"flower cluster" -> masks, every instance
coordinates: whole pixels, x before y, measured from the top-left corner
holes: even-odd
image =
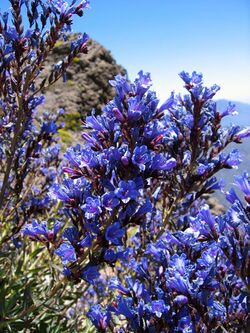
[[[235,112],[235,108],[230,104],[227,110],[220,113],[212,99],[219,87],[204,88],[201,74],[180,73],[189,94],[183,97],[173,94],[160,106],[155,93],[150,90],[151,83],[150,74],[140,72],[133,84],[119,74],[110,84],[116,89],[116,97],[104,107],[101,114],[88,116],[84,125],[88,130],[82,135],[86,145],[72,147],[64,154],[68,163],[63,170],[67,175],[62,182],[53,186],[51,197],[60,199],[64,205],[64,211],[71,225],[64,230],[61,240],[55,246],[55,253],[60,257],[64,267],[64,274],[70,279],[76,281],[84,280],[93,285],[100,280],[100,268],[108,266],[119,272],[119,278],[110,278],[109,294],[103,304],[110,298],[112,305],[105,308],[96,305],[89,311],[89,318],[101,332],[118,326],[121,332],[160,332],[164,330],[190,332],[211,332],[221,326],[232,331],[235,324],[243,328],[246,317],[246,303],[249,263],[248,255],[249,239],[249,207],[245,209],[233,191],[227,194],[233,205],[226,215],[214,218],[202,199],[202,195],[222,188],[222,182],[216,180],[215,173],[224,168],[237,168],[242,159],[236,149],[226,154],[222,150],[232,142],[239,143],[243,137],[249,136],[248,129],[243,130],[236,126],[227,129],[221,126],[221,118]],[[249,203],[249,183],[247,175],[235,178]]]
[[[186,332],[216,332],[219,326],[233,332],[237,327],[246,327],[248,312],[249,282],[249,251],[250,243],[249,224],[250,220],[247,209],[238,200],[224,216],[216,217],[212,216],[207,205],[203,206],[196,217],[187,216],[189,223],[184,231],[166,232],[155,242],[148,243],[144,253],[141,257],[138,248],[134,246],[134,252],[129,261],[129,267],[119,279],[117,277],[110,279],[109,288],[116,290],[116,299],[105,310],[95,305],[90,311],[88,315],[98,329],[105,331],[116,325],[118,317],[119,319],[121,332],[163,332],[181,331]]]
[[[85,34],[72,43],[71,51],[67,57],[61,61],[61,65],[56,67],[49,75],[41,80],[40,76],[46,60],[58,39],[66,37],[66,33],[72,25],[72,15],[82,16],[84,10],[88,5],[88,1],[83,1],[78,4],[74,0],[70,5],[65,1],[38,1],[10,0],[11,12],[2,13],[0,19],[0,132],[0,223],[9,224],[9,231],[0,242],[2,243],[18,234],[22,227],[30,218],[40,214],[51,208],[53,201],[48,195],[49,189],[59,175],[59,155],[60,149],[58,131],[62,125],[59,121],[63,114],[63,109],[56,113],[40,112],[45,98],[40,92],[55,82],[62,76],[76,54],[80,52],[86,52],[87,35]],[[29,26],[25,31],[22,13],[26,11],[29,22]]]

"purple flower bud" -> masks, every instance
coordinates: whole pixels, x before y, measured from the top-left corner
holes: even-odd
[[[113,110],[112,110],[114,115],[116,118],[117,119],[121,122],[123,123],[125,120],[124,116],[123,115],[119,109],[117,108],[113,108]]]

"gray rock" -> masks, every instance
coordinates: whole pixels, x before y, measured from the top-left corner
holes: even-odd
[[[114,89],[109,85],[109,80],[113,79],[115,75],[120,74],[125,75],[126,71],[122,66],[118,65],[108,50],[94,40],[88,41],[88,54],[81,54],[74,58],[72,63],[67,72],[67,81],[65,82],[61,79],[44,92],[46,97],[46,103],[42,107],[52,112],[61,107],[65,109],[66,116],[69,115],[84,119],[86,115],[91,113],[92,109],[96,109],[98,113],[104,105],[114,96]],[[68,55],[70,48],[70,40],[77,37],[74,34],[67,42],[61,41],[57,42],[55,47],[52,53],[49,57],[45,68],[42,75],[42,78],[52,70],[54,64],[58,62]]]

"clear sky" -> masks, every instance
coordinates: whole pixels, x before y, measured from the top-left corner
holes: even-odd
[[[182,83],[177,74],[183,69],[189,71],[195,70],[203,72],[207,85],[215,83],[221,85],[221,90],[218,94],[218,98],[224,98],[246,102],[250,102],[250,0],[115,0],[92,0],[90,9],[86,12],[85,17],[75,21],[74,31],[84,31],[110,50],[117,61],[127,69],[130,78],[132,79],[140,69],[151,72],[155,88],[162,99],[166,98],[172,90],[181,91]],[[8,0],[0,0],[0,8],[5,9],[7,5]]]

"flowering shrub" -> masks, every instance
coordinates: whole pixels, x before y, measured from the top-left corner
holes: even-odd
[[[37,316],[38,303],[34,302],[35,298],[43,303],[53,285],[55,277],[48,279],[48,271],[51,276],[52,268],[48,266],[42,271],[47,281],[37,277],[36,270],[34,263],[39,259],[43,268],[42,262],[48,262],[50,255],[46,256],[39,245],[30,244],[20,237],[20,233],[25,224],[33,219],[34,236],[44,243],[49,239],[52,243],[60,226],[57,216],[58,208],[48,194],[50,187],[60,175],[60,148],[58,130],[62,125],[63,109],[53,113],[41,110],[45,98],[41,93],[64,75],[66,70],[77,54],[81,52],[86,53],[87,35],[79,35],[78,39],[72,42],[71,50],[66,58],[55,65],[48,77],[41,78],[41,74],[48,56],[59,39],[66,38],[72,24],[73,15],[83,16],[83,10],[88,6],[88,1],[82,1],[78,3],[74,0],[70,6],[66,1],[44,1],[10,0],[11,11],[0,14],[0,224],[1,228],[0,245],[0,331],[15,332],[28,327],[32,329],[31,321],[26,314]],[[45,225],[38,224],[37,219],[47,219],[50,215],[47,225],[51,228],[45,235]],[[53,310],[49,320],[52,324]],[[22,18],[25,12],[28,20]],[[32,239],[32,230],[29,235]]]
[[[76,282],[82,279],[91,284],[98,283],[100,270],[106,266],[112,267],[114,272],[107,283],[110,292],[104,297],[98,295],[106,309],[94,305],[87,314],[99,331],[144,332],[210,332],[222,329],[234,331],[236,327],[245,327],[247,315],[247,294],[249,290],[249,206],[245,208],[234,192],[227,193],[233,207],[223,216],[213,217],[201,196],[221,188],[223,184],[213,176],[221,169],[237,167],[241,160],[238,150],[225,154],[222,150],[232,142],[240,143],[243,137],[249,136],[249,129],[242,130],[236,126],[226,129],[221,126],[221,118],[235,112],[235,107],[230,104],[225,112],[219,113],[212,99],[219,87],[215,86],[208,88],[203,87],[202,76],[194,71],[191,76],[183,71],[180,75],[189,94],[183,97],[172,94],[166,102],[159,106],[155,93],[149,90],[151,84],[150,75],[140,72],[133,85],[119,74],[112,83],[118,95],[103,109],[102,115],[87,117],[85,127],[90,129],[83,134],[85,145],[70,148],[65,155],[69,165],[63,171],[68,175],[61,184],[56,184],[50,194],[64,202],[64,210],[72,225],[66,228],[56,246],[55,253],[61,258],[65,276]],[[249,203],[250,184],[246,174],[235,179]],[[26,225],[26,230],[33,227]]]
[[[51,201],[48,195],[48,189],[55,180],[58,174],[59,156],[60,147],[56,135],[59,128],[58,118],[63,114],[63,110],[59,110],[57,115],[53,115],[47,112],[37,112],[37,108],[43,104],[45,97],[39,93],[50,86],[62,76],[74,57],[77,53],[86,51],[87,36],[84,35],[72,43],[71,51],[67,58],[56,64],[50,75],[41,81],[40,77],[45,61],[59,38],[65,37],[72,24],[72,15],[83,15],[83,10],[88,4],[86,0],[77,5],[68,6],[66,2],[54,1],[43,2],[36,1],[10,0],[11,7],[12,25],[9,12],[1,13],[0,30],[0,112],[1,116],[0,125],[1,136],[0,141],[0,215],[1,223],[10,224],[3,238],[2,243],[7,239],[16,235],[29,219],[51,207]],[[26,9],[29,26],[25,31],[21,11]]]
[[[10,275],[14,277],[12,286],[5,288],[7,277],[0,269],[4,281],[2,291],[4,306],[0,307],[1,327],[14,331],[31,328],[43,332],[94,331],[84,316],[85,314],[99,332],[239,332],[248,328],[249,264],[250,181],[247,173],[235,178],[235,183],[244,194],[241,200],[233,189],[225,195],[232,207],[222,216],[213,216],[202,196],[222,188],[223,183],[214,176],[222,169],[236,168],[241,161],[240,153],[235,149],[228,153],[223,150],[231,143],[241,143],[242,139],[250,136],[250,128],[242,129],[237,126],[223,128],[221,124],[223,117],[236,113],[235,106],[230,104],[226,110],[219,112],[213,98],[219,88],[216,84],[210,88],[203,87],[203,76],[195,72],[180,74],[188,94],[184,96],[172,94],[163,104],[159,104],[156,94],[150,90],[151,80],[150,75],[141,71],[133,84],[120,74],[110,83],[116,90],[116,97],[104,107],[101,114],[88,116],[84,125],[86,129],[82,136],[86,144],[73,146],[67,150],[62,168],[65,177],[61,177],[59,165],[59,148],[55,135],[58,129],[57,117],[44,112],[42,120],[35,116],[35,109],[44,101],[39,92],[65,74],[65,70],[77,53],[86,51],[86,35],[73,42],[69,57],[56,65],[50,76],[39,83],[35,84],[48,54],[58,40],[70,29],[72,15],[81,15],[88,2],[83,0],[78,6],[74,0],[70,6],[66,1],[27,1],[11,0],[14,27],[8,25],[8,14],[3,14],[0,29],[2,46],[0,51],[1,109],[1,188],[0,193],[1,223],[6,225],[2,241],[4,257],[12,250],[18,259],[16,272],[11,265]],[[37,261],[46,272],[44,277],[38,276],[42,284],[52,289],[46,299],[39,303],[33,300],[31,284],[37,295],[41,292],[41,286],[32,280]],[[25,4],[31,28],[24,32],[22,25],[21,9]],[[28,255],[17,236],[20,230],[31,241]],[[24,303],[22,310],[16,308],[15,289],[23,295]],[[14,236],[14,245],[20,249],[13,251],[9,241]],[[55,285],[61,271],[65,277]],[[55,202],[60,199],[63,209]],[[58,259],[63,265],[58,269]],[[21,285],[25,279],[25,290]],[[48,307],[40,313],[42,306]],[[16,276],[21,276],[18,284]]]

